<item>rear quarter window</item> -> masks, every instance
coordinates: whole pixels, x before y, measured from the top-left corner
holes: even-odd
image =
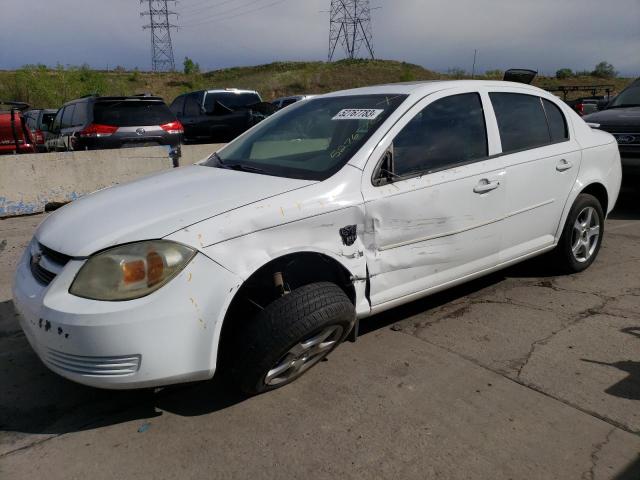
[[[550,135],[546,117],[540,98],[536,96],[516,93],[494,92],[489,94],[496,115],[502,146],[503,154],[542,146],[550,143]]]
[[[175,116],[163,102],[155,101],[136,101],[118,100],[119,101],[101,102],[97,102],[94,106],[93,117],[93,121],[98,124],[118,126],[152,126],[161,125],[175,121]]]
[[[549,131],[552,142],[560,142],[568,139],[569,138],[566,120],[560,108],[550,101],[545,99],[542,99],[549,127]]]

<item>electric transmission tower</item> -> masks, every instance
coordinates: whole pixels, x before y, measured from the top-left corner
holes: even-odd
[[[140,15],[149,17],[149,23],[143,26],[143,29],[150,29],[151,33],[152,61],[152,71],[175,71],[175,65],[170,30],[178,27],[170,23],[169,18],[172,15],[178,15],[174,12],[168,10],[168,3],[172,1],[175,5],[175,0],[140,0],[140,4],[148,4],[148,11],[146,9]]]
[[[342,45],[347,56],[347,58],[352,59],[356,58],[361,48],[365,46],[369,56],[373,59],[374,55],[372,40],[371,11],[369,0],[331,0],[330,17],[329,51],[328,58],[329,62],[333,59],[336,48],[338,44]]]

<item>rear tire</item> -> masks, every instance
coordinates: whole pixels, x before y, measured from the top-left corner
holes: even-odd
[[[355,319],[355,309],[348,297],[337,285],[327,282],[320,282],[302,286],[274,301],[249,321],[247,325],[238,329],[233,343],[228,374],[231,381],[244,392],[252,395],[279,388],[292,382],[327,356],[348,334]]]
[[[559,242],[555,250],[555,255],[563,270],[569,273],[575,273],[583,271],[591,265],[597,256],[601,245],[604,233],[604,214],[600,203],[593,195],[581,193],[576,199],[569,213]]]

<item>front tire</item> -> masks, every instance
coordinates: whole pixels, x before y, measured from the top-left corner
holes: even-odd
[[[604,214],[600,203],[597,198],[589,194],[582,193],[578,195],[568,215],[560,240],[556,249],[556,256],[564,270],[570,273],[575,273],[583,271],[591,265],[597,256],[601,245],[604,232]]]
[[[275,389],[291,383],[327,356],[348,334],[355,319],[355,309],[348,297],[337,285],[327,282],[319,282],[300,287],[274,301],[250,320],[246,327],[238,329],[234,343],[229,374],[233,382],[244,392],[252,395]]]

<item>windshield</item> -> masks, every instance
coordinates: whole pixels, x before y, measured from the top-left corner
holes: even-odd
[[[640,82],[636,82],[630,86],[621,93],[613,100],[609,106],[609,108],[613,107],[640,106]]]
[[[400,104],[407,95],[360,95],[319,98],[293,105],[280,113],[263,121],[249,133],[230,144],[217,155],[213,156],[203,164],[207,166],[251,170],[271,175],[312,180],[325,180],[341,168]]]
[[[96,102],[93,114],[95,123],[100,124],[124,127],[139,126],[152,126],[161,125],[175,121],[175,117],[164,103],[157,101],[142,101],[138,100],[130,101],[106,101]]]

